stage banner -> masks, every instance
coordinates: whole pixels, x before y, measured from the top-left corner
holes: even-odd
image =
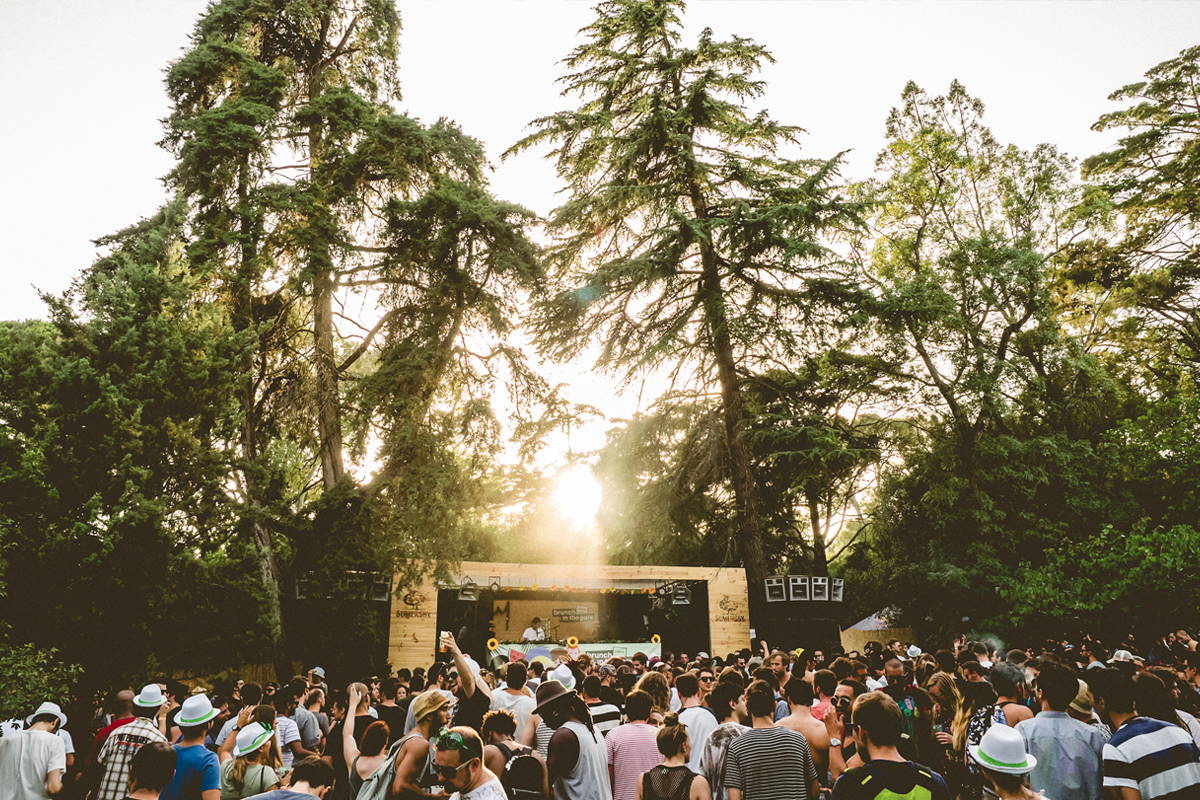
[[[647,642],[634,643],[622,642],[571,643],[565,644],[544,642],[535,643],[498,643],[490,651],[491,656],[503,656],[510,661],[524,660],[530,663],[539,662],[549,666],[554,664],[560,656],[586,653],[595,661],[603,661],[615,656],[627,659],[637,653],[642,653],[651,658],[661,656],[661,643]]]

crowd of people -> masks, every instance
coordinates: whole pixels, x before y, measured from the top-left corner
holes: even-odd
[[[861,651],[749,649],[723,656],[672,654],[595,659],[570,653],[551,664],[514,661],[485,668],[443,633],[442,656],[426,667],[331,687],[318,666],[282,685],[247,682],[190,688],[170,679],[116,692],[76,748],[63,710],[50,698],[26,718],[0,724],[0,799],[89,798],[93,800],[308,800],[408,800],[819,800],[1200,800],[1200,652],[1191,636],[1180,630],[1159,639],[1141,655],[1131,639],[1110,651],[1096,639],[1005,650],[960,638],[947,648],[928,651],[910,641],[868,642]]]

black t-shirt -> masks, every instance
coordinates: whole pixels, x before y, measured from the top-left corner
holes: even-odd
[[[394,742],[400,738],[404,733],[404,727],[406,720],[406,709],[398,705],[387,706],[383,705],[379,705],[375,707],[381,721],[385,722],[388,725],[390,733],[390,741]]]
[[[930,800],[951,800],[951,794],[943,777],[927,767],[911,761],[902,762],[873,760],[860,767],[849,770],[842,774],[833,789],[832,800]]]
[[[482,725],[483,716],[487,713],[490,708],[491,697],[482,687],[477,685],[473,694],[469,697],[457,703],[452,723],[455,726],[467,726],[479,731]]]

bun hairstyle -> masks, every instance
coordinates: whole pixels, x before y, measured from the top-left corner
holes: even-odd
[[[657,748],[664,757],[669,758],[680,753],[688,739],[687,727],[679,721],[679,715],[675,712],[668,712],[664,718],[664,723],[658,732],[656,738]]]

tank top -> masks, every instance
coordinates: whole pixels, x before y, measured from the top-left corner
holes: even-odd
[[[537,750],[544,760],[548,759],[548,749],[549,743],[555,731],[540,720],[538,726],[535,732],[535,745]]]
[[[676,766],[668,766],[660,765],[655,767],[643,774],[642,800],[688,800],[691,786],[696,774],[685,764]]]
[[[608,774],[607,752],[603,737],[598,731],[594,733],[584,724],[570,719],[559,728],[569,730],[576,736],[579,746],[579,755],[575,765],[570,774],[557,779],[554,788],[556,797],[562,800],[612,800]]]

